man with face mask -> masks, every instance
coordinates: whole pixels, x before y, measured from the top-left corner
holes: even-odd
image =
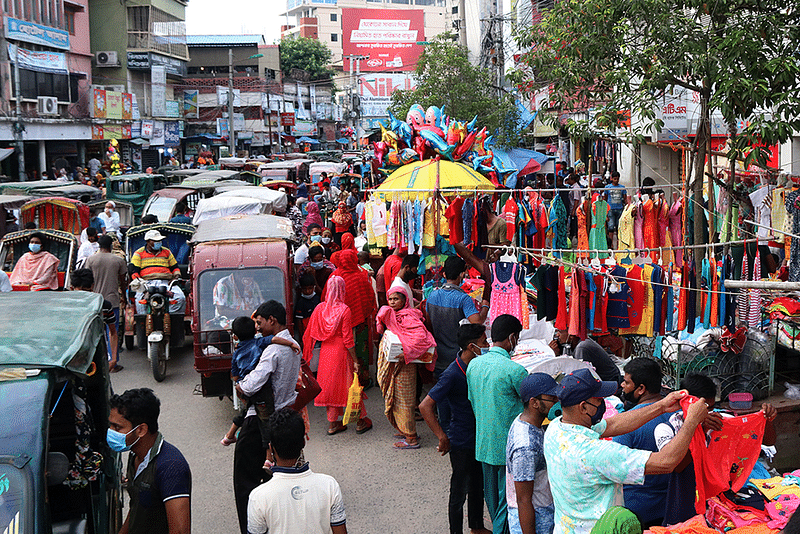
[[[662,371],[658,362],[649,358],[634,358],[624,368],[624,378],[622,382],[622,396],[628,410],[634,410],[643,408],[662,399],[661,393]],[[661,525],[664,517],[669,479],[669,474],[654,474],[645,476],[644,485],[624,485],[625,507],[635,513],[644,528]],[[658,452],[654,431],[659,424],[668,422],[671,414],[664,414],[649,421],[642,426],[629,433],[614,437],[613,441],[634,449]]]
[[[484,497],[481,464],[475,458],[475,416],[468,398],[467,371],[470,362],[490,350],[483,324],[461,324],[457,329],[458,344],[461,349],[455,359],[440,376],[436,384],[418,407],[426,422],[438,439],[437,451],[444,455],[449,452],[452,469],[448,510],[450,534],[462,534],[463,516],[463,507],[468,495],[468,524],[471,534],[487,534],[483,521],[483,509]],[[438,405],[446,401],[449,407],[448,421],[436,418],[435,411]]]
[[[520,386],[520,394],[525,409],[513,422],[509,431],[506,449],[506,482],[509,525],[511,534],[552,534],[554,522],[554,509],[543,449],[544,431],[541,426],[559,400],[556,395],[559,386],[550,375],[543,373],[534,373],[524,378]]]
[[[419,256],[415,255],[407,255],[403,260],[399,271],[390,287],[399,285],[405,288],[407,294],[412,295],[420,301],[422,298],[422,293],[418,290],[412,290],[411,285],[417,277],[417,273],[419,262]]]
[[[493,533],[508,533],[506,487],[506,444],[510,426],[523,409],[520,393],[521,382],[529,374],[523,366],[511,360],[511,355],[518,342],[522,327],[521,321],[512,315],[504,314],[496,317],[491,327],[492,347],[486,354],[472,362],[467,369],[468,395],[476,416],[476,459],[482,463],[485,502],[493,522]]]
[[[133,253],[129,266],[129,270],[132,280],[167,280],[180,278],[180,269],[175,258],[170,250],[162,245],[162,241],[166,238],[157,230],[148,230],[145,235],[146,244]],[[169,313],[174,314],[183,313],[185,300],[184,294],[179,286],[173,285],[171,289],[173,294],[170,298],[170,304]],[[145,305],[139,303],[144,294],[144,288],[137,290],[136,301],[136,314],[142,314],[146,312]]]
[[[313,243],[309,248],[308,256],[306,260],[301,266],[298,273],[301,277],[305,274],[311,274],[315,279],[315,291],[320,295],[322,295],[324,287],[328,279],[336,268],[335,265],[325,258],[325,251],[323,246],[318,243]]]
[[[118,238],[121,239],[120,224],[121,226],[119,213],[115,212],[116,204],[112,201],[107,201],[104,207],[104,211],[97,216],[104,224],[107,233],[113,232],[117,234]]]
[[[108,422],[107,441],[110,448],[116,452],[130,451],[127,468],[127,486],[130,499],[129,512],[120,532],[128,534],[188,534],[191,530],[191,471],[183,455],[175,446],[165,441],[158,428],[158,418],[160,411],[160,402],[151,389],[141,388],[126,391],[120,395],[113,395],[109,401],[110,409]]]
[[[562,378],[557,394],[562,406],[563,414],[550,423],[544,439],[544,453],[548,468],[550,485],[555,507],[555,521],[554,534],[589,534],[596,523],[613,507],[623,505],[622,484],[643,484],[646,475],[670,473],[687,453],[694,431],[708,416],[707,404],[697,401],[689,408],[684,425],[671,442],[658,452],[631,449],[615,442],[602,439],[629,433],[657,417],[680,409],[680,400],[688,394],[683,390],[672,393],[665,398],[638,409],[616,415],[604,420],[605,406],[604,398],[615,393],[618,387],[616,382],[599,380],[589,369],[579,369]]]

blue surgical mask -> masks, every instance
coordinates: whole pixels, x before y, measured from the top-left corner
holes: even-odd
[[[128,446],[126,442],[127,435],[134,431],[139,425],[136,426],[129,432],[124,434],[109,428],[107,431],[107,443],[111,449],[117,452],[123,452],[128,450],[139,441],[139,437],[135,442]]]
[[[322,269],[324,266],[324,261],[320,261],[318,262],[311,262],[310,265],[315,269]]]
[[[162,249],[162,243],[160,242],[154,242],[153,247],[154,250],[159,251]]]
[[[562,409],[560,401],[553,405],[550,409],[548,413],[547,418],[551,421],[558,417],[562,415]]]
[[[35,254],[40,252],[41,250],[42,245],[38,243],[29,243],[28,247],[30,251],[31,252]]]
[[[316,296],[316,292],[312,292],[311,294],[300,293],[303,298],[311,300],[312,299]]]
[[[477,355],[484,355],[488,353],[490,349],[490,347],[480,347],[476,345],[473,344],[473,347],[478,350],[476,351],[473,349],[473,353]]]
[[[310,241],[313,242],[320,242],[322,238],[321,235],[313,235],[311,236],[310,237]]]

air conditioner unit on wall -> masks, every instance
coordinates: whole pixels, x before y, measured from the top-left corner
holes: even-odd
[[[116,67],[120,66],[118,55],[116,51],[100,51],[95,54],[96,65],[99,67]]]
[[[37,111],[38,115],[58,115],[58,104],[57,97],[47,96],[38,97],[37,106]]]
[[[112,85],[108,86],[103,86],[106,91],[121,92],[126,92],[125,90],[125,86],[123,85]]]

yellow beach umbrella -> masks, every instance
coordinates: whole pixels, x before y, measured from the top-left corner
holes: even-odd
[[[495,189],[494,184],[477,171],[470,167],[461,163],[444,160],[434,159],[410,163],[397,169],[376,189],[376,193],[383,194],[387,200],[391,200],[394,194],[399,194],[403,198],[410,197],[429,196],[434,190],[439,189],[446,195],[452,191],[460,190],[464,192],[478,191],[491,191]]]

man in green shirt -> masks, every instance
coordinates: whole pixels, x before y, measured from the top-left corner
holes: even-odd
[[[492,347],[486,354],[472,361],[467,369],[468,394],[476,419],[476,445],[475,458],[482,463],[484,483],[484,495],[493,523],[493,533],[498,534],[508,533],[505,473],[507,436],[512,422],[523,410],[520,392],[520,384],[528,374],[524,367],[510,359],[510,354],[518,343],[522,325],[516,317],[507,314],[496,317],[491,327]]]

